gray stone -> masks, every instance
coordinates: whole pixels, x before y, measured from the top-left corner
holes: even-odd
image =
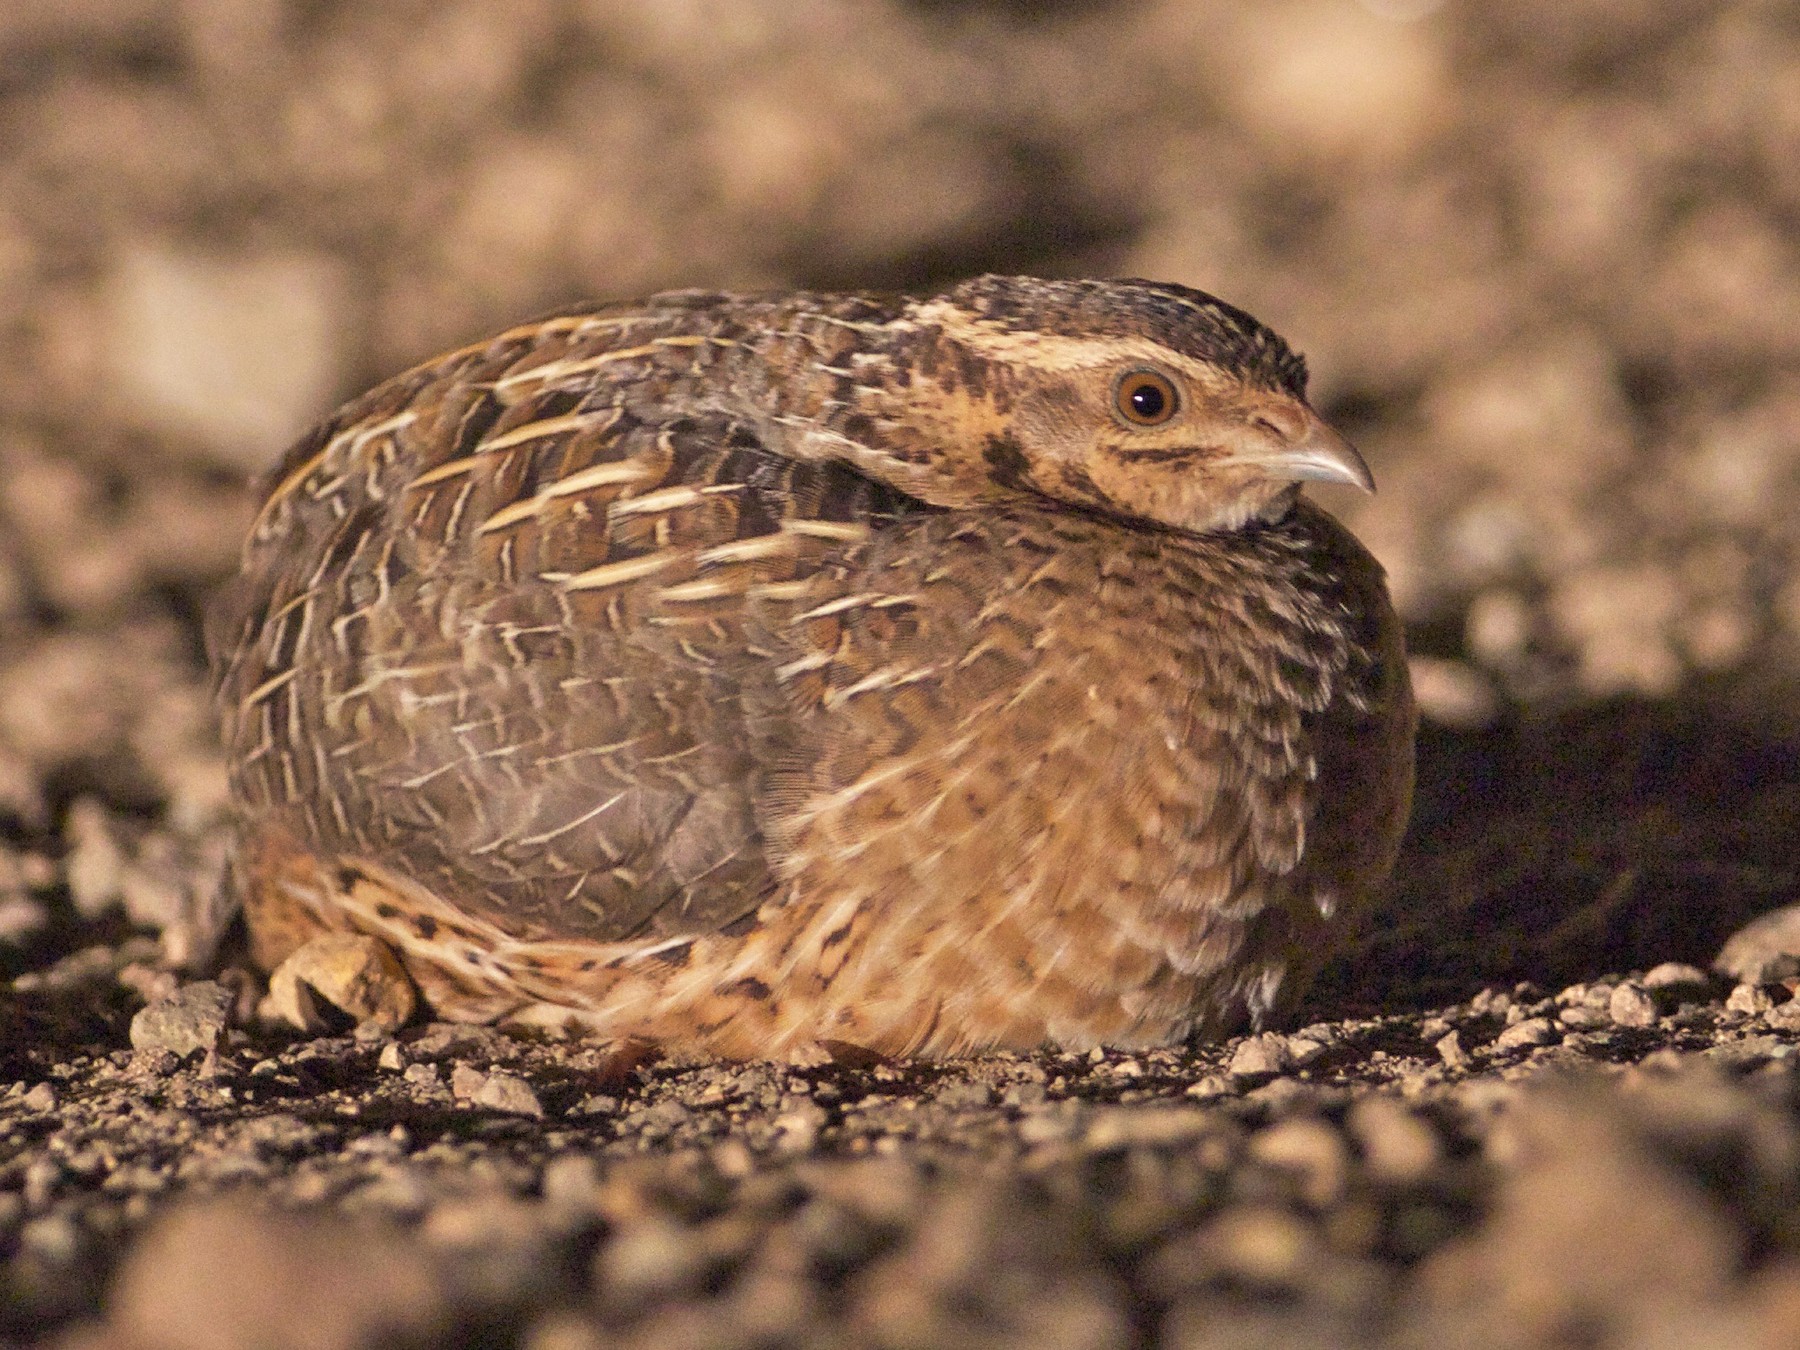
[[[1228,1067],[1229,1074],[1238,1078],[1258,1078],[1279,1074],[1292,1067],[1293,1057],[1285,1037],[1271,1032],[1247,1037],[1236,1047]]]
[[[172,995],[149,1004],[132,1018],[129,1034],[133,1049],[142,1052],[163,1051],[181,1057],[198,1052],[209,1052],[215,1049],[227,1025],[234,1000],[230,990],[215,981],[198,981],[180,987]]]
[[[1547,1018],[1538,1017],[1526,1019],[1506,1028],[1492,1042],[1497,1050],[1504,1050],[1545,1045],[1556,1039],[1554,1028]]]
[[[1715,969],[1744,985],[1764,985],[1776,983],[1800,975],[1800,905],[1791,905],[1761,916],[1737,931],[1726,940],[1713,964]]]
[[[474,1105],[506,1113],[538,1118],[543,1118],[544,1109],[535,1092],[521,1076],[504,1071],[496,1071],[489,1074],[472,1098]]]
[[[284,444],[326,409],[341,380],[343,323],[351,302],[340,266],[323,254],[274,251],[239,256],[154,247],[131,249],[120,257],[108,282],[104,357],[121,395],[141,423],[200,440],[232,466],[261,469]]]
[[[1452,1029],[1434,1041],[1434,1047],[1445,1067],[1454,1070],[1466,1066],[1469,1060],[1468,1054],[1462,1044],[1459,1031]]]
[[[1746,982],[1736,985],[1724,1001],[1727,1011],[1754,1016],[1768,1012],[1774,1005],[1772,996],[1758,984]]]
[[[1679,962],[1663,962],[1649,970],[1641,981],[1646,989],[1656,992],[1668,991],[1679,992],[1703,992],[1711,987],[1712,979],[1706,972],[1690,964]]]
[[[1340,1133],[1324,1120],[1310,1117],[1295,1117],[1269,1126],[1252,1137],[1247,1148],[1249,1156],[1259,1162],[1295,1175],[1300,1181],[1303,1195],[1309,1205],[1322,1209],[1341,1200],[1347,1188],[1350,1162],[1349,1151]]]
[[[1628,1027],[1645,1027],[1655,1024],[1658,1014],[1654,1000],[1644,989],[1630,983],[1622,983],[1612,993],[1608,1007],[1608,1015],[1616,1025]]]
[[[1367,1168],[1377,1179],[1392,1183],[1414,1183],[1425,1177],[1438,1162],[1442,1153],[1442,1146],[1436,1132],[1427,1122],[1401,1102],[1390,1096],[1375,1094],[1361,1098],[1353,1105],[1347,1117],[1348,1127],[1362,1148]]]

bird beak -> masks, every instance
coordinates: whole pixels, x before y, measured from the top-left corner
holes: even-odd
[[[1255,456],[1255,461],[1273,476],[1351,486],[1371,493],[1375,491],[1374,479],[1364,459],[1351,443],[1308,409],[1302,434],[1275,451]]]

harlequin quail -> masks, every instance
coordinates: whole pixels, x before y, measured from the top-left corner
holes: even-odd
[[[1378,566],[1342,525],[1298,494],[1305,479],[1372,487],[1364,461],[1307,406],[1304,361],[1247,313],[1178,285],[983,277],[931,296],[674,293],[560,314],[444,355],[354,400],[293,447],[273,474],[241,566],[209,622],[240,830],[239,874],[254,956],[273,967],[324,934],[376,938],[440,1018],[559,1025],[690,1054],[756,1058],[841,1042],[892,1055],[1032,1047],[1153,1046],[1265,1022],[1297,994],[1391,867],[1410,801],[1414,717],[1399,629]]]

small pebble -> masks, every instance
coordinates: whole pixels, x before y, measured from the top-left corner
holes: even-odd
[[[1794,997],[1773,1007],[1763,1015],[1764,1022],[1773,1028],[1786,1031],[1800,1029],[1800,997]]]
[[[76,1260],[82,1245],[81,1230],[73,1216],[65,1211],[42,1216],[25,1223],[18,1234],[18,1242],[21,1249],[51,1267],[67,1267]]]
[[[166,1052],[179,1057],[215,1050],[227,1023],[234,1000],[230,991],[222,984],[212,981],[197,981],[178,988],[172,995],[149,1004],[133,1017],[129,1031],[131,1045],[139,1052]]]
[[[1493,1043],[1496,1049],[1503,1050],[1544,1045],[1556,1040],[1556,1034],[1549,1020],[1543,1017],[1535,1017],[1520,1021],[1508,1027],[1498,1035]]]
[[[1608,1025],[1610,1020],[1607,1013],[1599,1009],[1582,1004],[1561,1008],[1556,1020],[1562,1025],[1578,1030],[1588,1030]]]
[[[1703,991],[1710,987],[1712,980],[1705,972],[1690,964],[1678,962],[1664,962],[1650,969],[1643,978],[1644,987],[1652,991]]]
[[[550,1159],[545,1165],[541,1176],[540,1189],[547,1206],[560,1211],[584,1211],[596,1209],[603,1179],[603,1174],[599,1162],[588,1154],[566,1153]]]
[[[549,1313],[534,1324],[523,1341],[524,1350],[606,1350],[617,1343],[616,1337],[605,1334],[598,1327],[571,1312],[560,1311]]]
[[[1294,1035],[1287,1038],[1286,1045],[1294,1067],[1303,1067],[1315,1061],[1324,1054],[1327,1048],[1322,1042],[1303,1035]]]
[[[95,798],[83,796],[69,806],[64,827],[64,835],[68,848],[65,872],[71,898],[78,914],[89,919],[99,916],[122,896],[125,856],[110,815],[103,803]]]
[[[1424,1178],[1437,1163],[1442,1151],[1437,1133],[1426,1121],[1391,1096],[1376,1094],[1361,1098],[1352,1107],[1347,1117],[1347,1125],[1362,1147],[1368,1171],[1379,1180],[1399,1184],[1414,1183]]]
[[[487,1075],[473,1066],[459,1061],[453,1065],[450,1076],[449,1084],[452,1095],[458,1100],[473,1100],[486,1085]],[[418,1067],[436,1067],[434,1066],[414,1066]]]
[[[53,1159],[39,1156],[24,1167],[22,1192],[27,1207],[33,1210],[41,1210],[48,1204],[65,1177],[64,1169]]]
[[[1271,1125],[1254,1135],[1247,1146],[1247,1154],[1257,1161],[1297,1176],[1301,1183],[1303,1197],[1309,1205],[1321,1209],[1338,1202],[1346,1192],[1349,1172],[1349,1151],[1340,1133],[1325,1121],[1308,1117],[1294,1117]]]
[[[1741,928],[1726,940],[1713,964],[1715,969],[1744,985],[1763,985],[1777,983],[1800,974],[1800,905],[1790,905],[1763,915]]]
[[[1206,1134],[1215,1127],[1210,1113],[1196,1108],[1154,1105],[1133,1105],[1098,1109],[1090,1116],[1082,1141],[1090,1150],[1101,1151],[1122,1148],[1179,1144]]]
[[[1622,983],[1613,991],[1608,1006],[1608,1014],[1615,1024],[1627,1027],[1645,1027],[1655,1024],[1658,1015],[1654,1001],[1644,989],[1629,983]]]
[[[44,904],[31,895],[16,894],[0,894],[0,943],[22,945],[50,923],[50,913]]]
[[[1245,1038],[1235,1050],[1228,1068],[1229,1075],[1236,1078],[1255,1078],[1280,1074],[1292,1066],[1293,1058],[1285,1037],[1272,1033],[1264,1033]]]
[[[473,1103],[477,1106],[510,1114],[541,1118],[546,1113],[534,1090],[521,1076],[503,1071],[496,1071],[488,1075],[473,1097]]]
[[[448,1294],[419,1246],[333,1218],[263,1213],[242,1202],[216,1202],[178,1210],[158,1222],[133,1246],[114,1282],[108,1309],[109,1344],[156,1347],[304,1346],[327,1350],[379,1344],[443,1344],[448,1328]]]
[[[1249,1285],[1267,1288],[1296,1288],[1304,1281],[1304,1273],[1318,1248],[1318,1237],[1310,1226],[1295,1215],[1279,1209],[1258,1205],[1230,1209],[1209,1227],[1217,1269]]]
[[[1453,1028],[1434,1042],[1434,1047],[1445,1067],[1451,1069],[1459,1069],[1467,1065],[1469,1061],[1468,1054],[1462,1045],[1459,1032]]]
[[[777,1134],[777,1147],[783,1153],[806,1153],[813,1148],[822,1129],[829,1119],[827,1112],[815,1103],[803,1102],[784,1112],[775,1119],[774,1123]]]
[[[1760,1015],[1769,1011],[1774,1005],[1770,994],[1758,984],[1741,983],[1734,987],[1725,1002],[1725,1010],[1752,1016]]]
[[[268,1018],[314,1034],[329,1028],[321,1002],[337,1009],[358,1024],[371,1024],[381,1032],[394,1032],[414,1014],[417,993],[390,946],[376,938],[354,933],[327,933],[309,940],[282,962],[271,975],[263,1012]]]

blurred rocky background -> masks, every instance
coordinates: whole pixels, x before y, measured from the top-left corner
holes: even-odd
[[[1434,653],[1473,662],[1426,682],[1440,714],[1471,720],[1501,695],[1536,701],[1632,692],[1661,698],[1709,676],[1789,682],[1800,658],[1800,594],[1787,501],[1800,468],[1800,60],[1791,7],[1778,1],[1443,5],[1424,0],[1277,0],[1273,3],[619,3],[615,0],[353,4],[67,0],[9,7],[0,19],[0,349],[9,628],[85,628],[191,605],[228,561],[243,508],[234,486],[339,399],[435,351],[565,301],[684,285],[926,287],[984,269],[1145,275],[1209,288],[1263,316],[1313,356],[1318,401],[1363,442],[1382,482],[1377,501],[1340,503],[1387,561],[1401,604]]]
[[[204,599],[231,565],[252,505],[247,483],[305,426],[346,396],[439,350],[568,301],[691,285],[925,288],[982,270],[1151,276],[1211,290],[1261,316],[1311,356],[1316,403],[1365,449],[1382,487],[1374,500],[1329,497],[1386,563],[1412,635],[1426,724],[1418,821],[1389,916],[1323,995],[1379,1011],[1465,997],[1485,980],[1556,982],[1708,956],[1742,916],[1800,897],[1800,572],[1800,91],[1800,16],[1788,0],[1264,0],[1243,6],[1187,0],[386,0],[62,0],[0,5],[0,976],[119,972],[126,1005],[169,991],[159,965],[201,957],[192,917],[215,903],[223,790],[197,636]],[[14,1022],[0,1036],[22,1099],[33,1053]]]

